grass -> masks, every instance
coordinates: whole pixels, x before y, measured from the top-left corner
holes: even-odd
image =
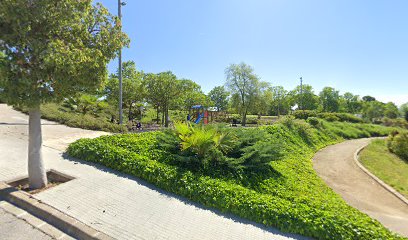
[[[405,161],[389,151],[386,145],[386,140],[374,140],[361,152],[360,157],[360,161],[368,170],[379,178],[386,183],[408,198],[408,162]]]
[[[121,126],[117,124],[110,123],[108,120],[108,116],[103,115],[97,116],[90,114],[85,114],[73,112],[65,108],[58,104],[54,103],[49,103],[41,105],[42,118],[52,121],[55,121],[68,126],[92,130],[97,130],[109,132],[127,132],[127,128],[125,126]],[[27,114],[29,109],[18,107],[14,107],[15,109]]]
[[[199,171],[195,171],[173,163],[172,154],[159,147],[159,137],[165,132],[154,132],[139,134],[127,134],[111,136],[106,136],[94,139],[81,139],[70,145],[68,149],[68,154],[74,157],[101,164],[116,170],[139,177],[165,190],[185,197],[208,207],[212,207],[269,226],[276,227],[284,231],[296,233],[318,239],[405,239],[392,233],[377,221],[372,219],[367,215],[350,206],[326,185],[313,169],[311,160],[315,152],[328,145],[336,143],[348,138],[353,138],[386,135],[394,129],[377,125],[344,123],[332,123],[323,121],[313,127],[302,120],[281,120],[278,124],[259,128],[259,131],[270,135],[267,140],[274,144],[279,143],[283,154],[279,160],[269,162],[273,170],[267,174],[243,174],[238,177],[220,173],[209,174]]]

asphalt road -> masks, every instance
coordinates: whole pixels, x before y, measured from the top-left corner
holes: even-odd
[[[0,207],[0,239],[3,240],[45,240],[54,239],[35,228],[23,220],[20,219],[11,214],[6,212]]]

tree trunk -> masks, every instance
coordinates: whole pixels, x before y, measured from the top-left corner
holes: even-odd
[[[157,106],[156,117],[156,123],[159,124],[159,106]]]
[[[243,113],[242,121],[241,125],[244,126],[246,125],[247,111],[246,109]]]
[[[165,115],[164,113],[165,117],[165,127],[167,128],[169,125],[169,110],[167,106],[165,109]]]
[[[47,185],[47,179],[45,167],[42,157],[42,142],[41,119],[41,114],[39,106],[35,106],[29,110],[29,133],[28,156],[28,165],[29,185],[31,189],[36,189],[44,187]]]

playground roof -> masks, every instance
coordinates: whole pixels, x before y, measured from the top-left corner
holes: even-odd
[[[203,106],[201,105],[195,105],[190,108],[194,109],[203,108]]]

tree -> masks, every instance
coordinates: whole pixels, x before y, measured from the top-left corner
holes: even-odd
[[[322,106],[322,111],[325,112],[338,112],[339,108],[339,91],[338,91],[333,88],[329,87],[325,87],[320,93],[319,95]]]
[[[381,102],[374,100],[376,101],[367,101],[364,103],[362,112],[364,118],[372,122],[374,122],[374,120],[382,118],[384,115],[384,106],[385,104]]]
[[[226,86],[234,96],[239,98],[239,102],[237,102],[238,105],[236,106],[242,116],[242,125],[245,126],[246,122],[246,117],[248,112],[250,108],[255,102],[257,94],[259,94],[260,90],[260,82],[257,75],[256,76],[252,67],[244,63],[239,64],[232,64],[226,68],[225,72],[226,76]]]
[[[370,96],[367,95],[367,96],[362,97],[362,100],[365,102],[369,102],[376,101],[376,99],[374,97]]]
[[[269,114],[274,115],[280,116],[282,114],[284,115],[288,114],[291,106],[290,100],[291,100],[287,90],[285,90],[283,86],[274,86],[272,87],[271,88],[272,96],[272,100],[270,104]]]
[[[30,187],[34,189],[44,187],[47,183],[45,168],[42,158],[41,148],[42,144],[40,103],[60,101],[79,92],[90,92],[98,89],[107,76],[106,64],[116,56],[118,49],[128,43],[126,35],[121,32],[120,22],[100,4],[93,5],[91,0],[78,1],[74,0],[57,1],[45,0],[36,1],[24,0],[1,0],[0,5],[0,52],[5,52],[6,58],[1,61],[2,72],[5,72],[5,77],[0,80],[0,88],[3,89],[2,95],[8,104],[25,106],[29,108],[29,136],[28,169]]]
[[[183,79],[179,80],[179,87],[182,92],[178,98],[172,99],[172,101],[176,103],[179,107],[180,109],[184,109],[188,111],[190,111],[192,106],[197,105],[205,105],[209,102],[208,101],[207,97],[203,92],[200,85],[191,80],[186,79]]]
[[[255,94],[254,98],[254,102],[251,108],[251,112],[252,114],[256,114],[258,115],[258,119],[260,119],[262,115],[266,115],[267,114],[270,103],[272,100],[272,91],[271,91],[269,83],[260,81],[259,84],[259,91]]]
[[[400,107],[400,111],[402,115],[405,119],[407,122],[408,120],[408,103],[404,103],[406,104],[402,104]]]
[[[179,100],[178,97],[182,94],[184,90],[183,85],[183,80],[177,80],[177,78],[172,72],[168,71],[169,72],[162,72],[158,74],[147,74],[144,78],[144,84],[147,92],[146,97],[149,103],[151,103],[157,110],[157,118],[161,110],[162,114],[162,123],[165,127],[169,127],[169,109],[170,105]]]
[[[298,106],[302,106],[302,110],[314,110],[318,108],[319,101],[319,97],[315,95],[312,86],[306,84],[302,86],[302,88],[298,86],[288,94],[292,97],[291,105],[293,105],[293,107],[296,103]]]
[[[398,108],[394,103],[390,102],[389,102],[384,105],[384,116],[388,118],[395,119],[399,117],[400,113]]]
[[[345,92],[341,98],[341,109],[348,113],[350,113],[354,114],[360,112],[362,108],[362,104],[360,100],[358,95],[353,95],[353,94],[349,92]]]
[[[210,99],[214,104],[217,109],[217,111],[224,111],[227,109],[228,105],[228,98],[230,94],[226,91],[224,86],[215,86],[208,94],[208,95]]]
[[[143,72],[136,71],[136,64],[132,61],[125,61],[122,66],[122,72],[123,70],[122,79],[122,95],[123,107],[126,111],[128,116],[129,121],[133,119],[135,114],[134,111],[137,105],[143,100],[144,96],[144,89],[142,84]],[[104,93],[108,101],[118,109],[119,97],[119,83],[118,74],[112,74],[109,78],[107,83],[105,87]]]

